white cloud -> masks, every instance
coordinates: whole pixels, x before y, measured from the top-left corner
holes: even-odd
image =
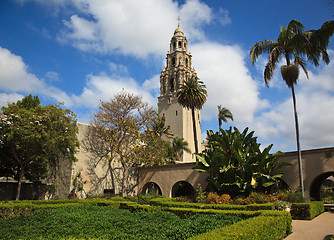
[[[10,51],[4,48],[0,47],[0,89],[7,91],[32,91],[40,86],[40,80],[34,75],[28,72],[28,68],[23,61],[21,57],[11,53]]]
[[[244,62],[245,54],[238,46],[230,46],[209,42],[203,42],[190,46],[193,56],[193,65],[198,73],[198,77],[206,84],[208,95],[207,101],[203,108],[202,115],[203,120],[209,120],[216,117],[217,113],[217,105],[221,104],[223,106],[229,109],[234,115],[235,122],[244,124],[252,121],[254,114],[259,108],[261,106],[266,106],[266,101],[261,101],[258,96],[259,95],[257,83],[252,79]]]
[[[77,0],[76,4],[89,17],[74,15],[68,20],[63,22],[65,28],[57,38],[62,42],[67,42],[80,49],[86,51],[106,53],[115,53],[135,56],[140,58],[144,58],[150,55],[155,55],[162,56],[166,51],[169,44],[170,35],[176,27],[176,21],[179,14],[181,20],[181,27],[187,30],[187,36],[194,40],[204,38],[204,33],[201,27],[204,23],[209,23],[212,18],[212,11],[207,5],[197,0],[189,0],[179,7],[178,3],[171,0],[151,0],[139,1],[125,0],[121,1],[101,0]]]
[[[90,108],[97,108],[100,101],[107,101],[115,95],[123,90],[127,92],[143,96],[143,101],[148,102],[152,106],[156,106],[156,99],[146,88],[146,92],[144,87],[138,84],[133,78],[129,77],[112,77],[105,74],[95,75],[90,74],[87,78],[87,82],[81,94],[78,96],[73,95],[72,98],[76,105],[77,106],[84,106]]]
[[[334,140],[334,90],[333,81],[334,83],[334,64],[330,63],[329,65],[320,67],[316,73],[309,71],[309,79],[301,72],[299,80],[295,90],[297,102],[297,110],[299,119],[301,148],[305,149],[321,147],[333,146]],[[259,137],[265,141],[270,141],[279,139],[276,149],[292,150],[296,149],[295,125],[292,101],[291,96],[289,98],[272,105],[271,108],[263,112],[256,117],[253,125]],[[292,91],[285,86],[287,91]]]
[[[18,97],[22,97],[24,92],[24,94],[41,94],[57,101],[58,102],[64,102],[71,106],[71,101],[67,94],[61,90],[55,87],[46,84],[43,80],[38,78],[33,74],[28,71],[28,67],[23,61],[22,57],[16,55],[12,53],[8,50],[0,47],[0,90],[8,92],[4,95],[1,95],[4,97],[2,102],[0,103],[6,105],[7,98],[12,101],[19,100]],[[52,77],[57,77],[57,73],[53,72],[49,72],[45,75],[49,78]]]
[[[225,9],[221,8],[219,10],[219,17],[218,17],[220,24],[224,26],[232,23],[232,21],[230,17],[229,16],[229,11]]]
[[[17,102],[17,101],[22,99],[24,96],[20,94],[14,93],[0,93],[0,107],[3,106],[7,106],[9,102],[10,103]]]

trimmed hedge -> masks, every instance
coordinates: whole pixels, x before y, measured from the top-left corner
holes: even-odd
[[[210,209],[229,210],[250,211],[267,210],[274,210],[274,203],[256,204],[243,205],[223,204],[206,204],[202,203],[180,202],[176,202],[172,199],[160,198],[158,199],[152,199],[150,202],[151,205],[156,205],[164,207],[169,207],[190,208]]]
[[[314,202],[300,203],[294,203],[291,205],[291,209],[290,213],[291,213],[293,219],[298,220],[311,220],[317,216],[324,212],[324,205],[322,201],[312,201]]]
[[[123,203],[121,206],[132,211],[153,211],[158,210],[169,211],[183,218],[187,218],[197,214],[220,214],[239,217],[245,220],[233,225],[219,229],[191,238],[192,240],[217,239],[267,239],[276,240],[284,238],[287,235],[291,233],[292,227],[292,219],[289,212],[268,210],[251,211],[229,210],[207,209],[190,208],[180,207],[179,208],[171,207],[145,206],[134,203]]]
[[[91,206],[110,206],[116,208],[118,208],[121,203],[125,203],[129,201],[123,200],[122,201],[103,199],[89,199],[85,200],[73,199],[67,200],[33,200],[13,201],[6,203],[1,202],[0,207],[0,220],[22,215],[26,216],[40,209],[54,209],[66,207]]]
[[[261,216],[256,217],[252,218],[236,223],[232,225],[211,231],[188,239],[189,240],[232,240],[236,239],[245,240],[277,240],[282,239],[289,233],[287,227],[286,217],[282,216]]]

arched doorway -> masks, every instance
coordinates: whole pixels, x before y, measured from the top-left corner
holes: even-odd
[[[144,195],[156,195],[154,196],[162,195],[162,193],[161,188],[158,186],[159,185],[153,182],[149,182],[147,183],[146,183],[142,189],[141,194]]]
[[[172,197],[184,197],[193,198],[195,193],[195,191],[192,185],[189,183],[185,181],[180,181],[176,183],[175,183],[173,187],[172,188]]]
[[[328,185],[332,182],[329,181],[334,181],[330,178],[333,177],[334,177],[334,172],[327,172],[320,175],[314,179],[311,185],[310,191],[310,195],[311,199],[317,200],[317,201],[321,200],[321,192],[322,186]]]

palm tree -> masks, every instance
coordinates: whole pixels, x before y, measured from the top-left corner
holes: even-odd
[[[182,84],[180,84],[179,90],[177,93],[178,103],[184,107],[188,109],[191,109],[192,113],[193,130],[194,136],[195,153],[198,153],[197,133],[196,130],[195,113],[195,109],[200,110],[206,101],[207,94],[206,87],[202,81],[199,81],[198,77],[193,77],[186,81]]]
[[[308,79],[308,73],[306,69],[306,62],[305,58],[315,66],[318,66],[321,58],[327,65],[330,61],[327,50],[329,43],[329,38],[333,35],[334,27],[334,21],[327,21],[322,25],[321,29],[306,31],[303,24],[296,20],[291,20],[287,27],[282,26],[277,41],[267,40],[254,44],[250,51],[250,56],[253,66],[255,63],[258,56],[264,53],[269,53],[269,60],[265,67],[264,74],[264,79],[267,86],[273,75],[276,67],[282,58],[284,57],[287,64],[281,67],[281,71],[282,77],[292,92],[295,121],[297,146],[299,169],[300,185],[303,195],[304,193],[300,145],[299,136],[299,131],[298,118],[296,108],[296,101],[294,87],[297,82],[299,71],[298,67],[301,66]]]
[[[191,151],[188,146],[188,142],[182,138],[180,138],[176,136],[173,140],[172,146],[174,151],[176,155],[176,161],[180,161],[180,156],[183,150],[184,151],[188,153],[191,153]]]
[[[222,122],[222,121],[226,123],[227,123],[227,119],[231,119],[233,122],[233,115],[230,110],[226,108],[221,106],[222,105],[218,105],[218,115],[219,129],[221,128]]]

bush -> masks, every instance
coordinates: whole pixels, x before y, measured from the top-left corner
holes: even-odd
[[[29,216],[9,219],[1,222],[0,231],[1,238],[8,239],[83,239],[91,238],[108,239],[186,239],[211,230],[232,224],[241,220],[236,217],[218,215],[206,214],[195,215],[187,219],[181,219],[173,213],[161,211],[151,212],[138,212],[134,214],[126,210],[115,209],[110,207],[83,206],[79,207],[67,207],[50,211],[46,210],[40,210]]]
[[[217,229],[207,233],[205,233],[189,239],[190,240],[232,240],[236,239],[253,240],[277,240],[282,239],[291,232],[291,218],[290,214],[282,214],[283,212],[279,212],[280,214],[273,216],[264,214],[260,216],[248,219],[226,227]]]
[[[293,219],[304,220],[310,220],[324,212],[324,207],[323,202],[319,201],[313,201],[315,202],[301,203],[293,203],[291,206],[291,214]]]

